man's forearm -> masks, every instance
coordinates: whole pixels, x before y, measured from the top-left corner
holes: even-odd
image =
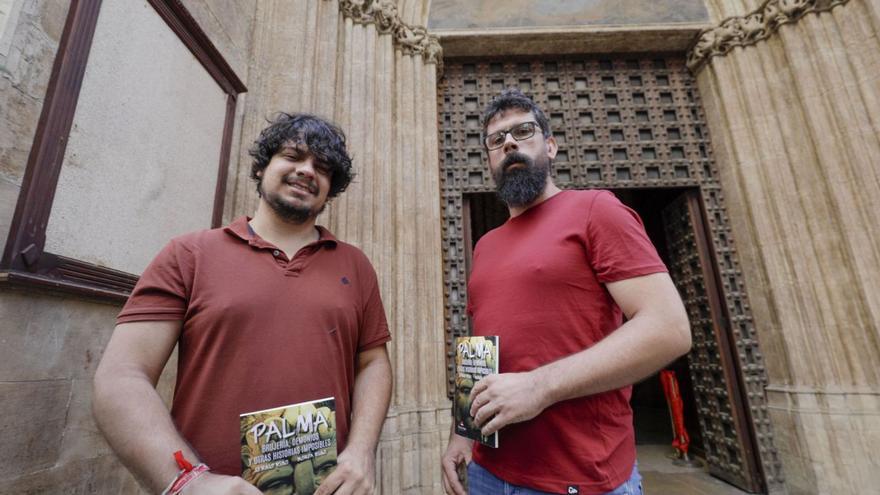
[[[390,362],[383,345],[380,350],[373,350],[375,355],[369,356],[369,360],[360,364],[355,379],[352,403],[352,424],[346,449],[352,447],[372,454],[375,450],[390,401],[392,383]]]
[[[535,382],[541,384],[547,395],[547,405],[568,399],[600,393],[630,385],[650,375],[688,350],[690,345],[689,331],[686,318],[672,318],[661,320],[644,315],[635,317],[595,345],[583,351],[543,366],[534,370]]]
[[[116,370],[100,370],[96,375],[93,404],[94,414],[97,424],[115,452],[141,483],[155,493],[161,492],[179,472],[172,455],[174,451],[181,450],[187,460],[196,463],[196,455],[178,433],[164,403],[148,379],[135,373]]]

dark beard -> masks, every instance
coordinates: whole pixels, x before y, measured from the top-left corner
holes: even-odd
[[[546,180],[549,174],[549,157],[541,157],[537,163],[530,157],[522,153],[514,151],[507,155],[493,174],[493,178],[496,185],[496,192],[500,199],[510,207],[521,207],[530,204],[538,198],[546,186]],[[512,169],[507,168],[514,163],[521,163],[523,167]]]
[[[317,210],[311,208],[295,206],[287,202],[278,194],[272,193],[266,195],[263,191],[259,184],[258,189],[266,202],[279,217],[288,222],[296,224],[302,224],[317,217],[325,208],[326,202],[320,206]]]

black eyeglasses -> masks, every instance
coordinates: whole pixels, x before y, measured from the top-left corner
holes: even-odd
[[[509,134],[517,141],[522,141],[531,138],[536,132],[537,123],[533,121],[529,121],[518,124],[506,130],[498,131],[488,135],[485,140],[485,144],[488,150],[495,150],[502,147],[506,139],[506,135]]]

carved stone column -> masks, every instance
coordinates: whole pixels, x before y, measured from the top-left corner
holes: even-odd
[[[696,73],[712,136],[715,150],[770,381],[766,391],[784,468],[785,486],[791,493],[863,493],[864,487],[880,486],[880,466],[874,451],[880,439],[880,219],[880,169],[877,164],[880,153],[880,0],[771,0],[763,2],[711,0],[706,2],[717,18],[726,17],[716,28],[703,32],[689,54],[689,64]]]
[[[394,375],[394,394],[377,453],[380,494],[418,494],[441,493],[439,458],[450,428],[449,403],[445,395],[444,336],[436,114],[436,71],[440,56],[439,43],[415,22],[425,23],[428,0],[373,1],[329,0],[266,0],[258,3],[250,85],[242,140],[248,144],[265,125],[265,117],[278,110],[307,111],[332,118],[346,131],[358,176],[346,192],[332,202],[321,219],[338,237],[363,249],[376,268],[393,336],[390,350]],[[256,200],[253,184],[247,178],[251,160],[243,153],[240,160],[232,215],[252,211]]]

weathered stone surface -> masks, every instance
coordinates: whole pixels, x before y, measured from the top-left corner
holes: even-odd
[[[92,381],[90,377],[85,379],[77,379],[71,380],[71,392],[63,438],[60,442],[59,463],[75,462],[85,455],[91,457],[112,455],[112,451],[107,444],[94,421],[92,414]]]
[[[0,176],[0,245],[5,245],[20,190],[19,186]]]
[[[0,464],[8,467],[0,477],[30,476],[53,466],[60,468],[66,464],[97,456],[113,455],[94,423],[91,411],[92,377],[111,333],[119,307],[21,291],[14,292],[0,291],[0,320],[3,324],[0,343],[0,437],[18,447],[2,451],[10,458],[0,458]],[[176,376],[176,353],[173,353],[160,379],[158,389],[161,397],[169,405]]]
[[[866,390],[858,391],[831,390],[825,391],[804,388],[778,387],[771,386],[768,391],[773,419],[777,427],[780,449],[785,453],[786,485],[790,493],[859,493],[860,486],[875,486],[880,480],[880,464],[872,457],[863,457],[852,453],[872,451],[880,439],[880,394]]]
[[[490,57],[547,55],[554,56],[570,54],[601,53],[678,52],[686,50],[700,31],[709,25],[704,23],[690,23],[686,25],[673,24],[644,26],[588,26],[469,30],[453,30],[437,31],[444,55],[450,57]]]
[[[15,32],[6,57],[0,57],[0,176],[9,181],[19,183],[23,177],[28,155],[36,129],[61,32],[59,25],[63,26],[68,6],[67,2],[49,1],[45,2],[25,2],[19,14],[17,26],[7,27]],[[0,211],[1,216],[7,213]]]
[[[501,5],[491,2],[475,2],[468,0],[432,0],[429,18],[429,28],[438,30],[457,29],[512,28],[548,26],[619,25],[635,25],[664,24],[676,22],[701,22],[709,20],[703,0],[644,0],[622,2],[614,0],[582,0],[561,2],[553,0],[510,0]]]
[[[880,279],[875,275],[880,272],[880,219],[869,213],[880,210],[876,157],[880,155],[879,129],[875,117],[880,111],[880,62],[875,3],[848,2],[826,13],[806,15],[795,23],[784,25],[770,38],[711,59],[697,76],[718,164],[769,377],[768,396],[784,470],[785,486],[793,493],[859,493],[867,486],[876,486],[878,471],[872,444],[862,441],[880,432],[880,414],[875,402],[880,394]],[[749,13],[718,4],[715,8],[729,16]]]
[[[3,467],[1,478],[6,479],[54,466],[58,460],[65,429],[67,409],[71,396],[71,381],[62,379],[15,382],[0,381],[0,436],[3,440],[4,449],[0,449],[0,463]]]
[[[65,15],[70,3],[69,1],[63,0],[44,0],[40,2],[34,2],[38,4],[38,11],[39,25],[41,29],[49,39],[56,40],[60,40],[63,30],[65,22]]]
[[[247,80],[248,70],[248,56],[252,36],[253,22],[256,6],[256,0],[237,1],[233,0],[184,0],[184,5],[205,32],[209,33],[211,40],[240,79]]]
[[[18,478],[0,479],[0,493],[22,495],[64,495],[121,494],[131,495],[148,493],[140,488],[130,473],[119,465],[118,460],[113,456],[84,457],[78,460],[44,469]]]
[[[43,295],[22,291],[0,292],[0,319],[3,323],[2,340],[4,344],[0,356],[0,381],[13,381],[84,378],[92,376],[115,323],[115,317],[121,306],[92,303],[64,297]]]

